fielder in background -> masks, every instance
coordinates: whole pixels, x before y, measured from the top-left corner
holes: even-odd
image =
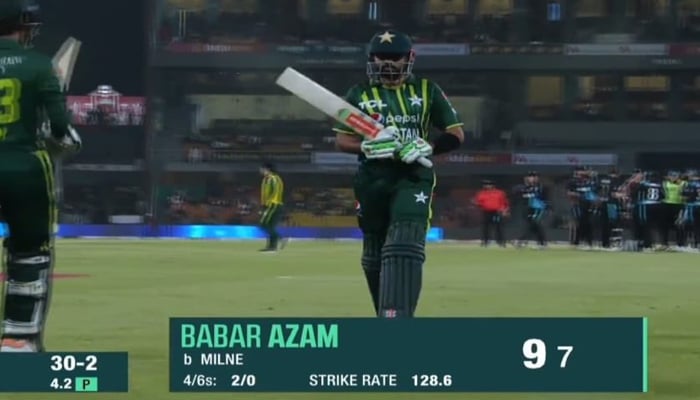
[[[685,234],[683,228],[683,224],[679,223],[684,206],[683,201],[683,190],[685,183],[681,178],[680,172],[676,171],[669,171],[663,183],[663,191],[665,195],[662,203],[661,230],[661,245],[668,250],[670,234],[673,230],[675,236],[677,247],[681,248],[685,246]]]
[[[503,218],[509,216],[509,202],[506,193],[502,190],[497,188],[491,180],[484,180],[482,189],[476,195],[474,199],[474,204],[482,211],[482,246],[487,247],[490,239],[490,231],[492,226],[494,227],[496,243],[502,247],[506,246],[502,228],[502,224]]]
[[[271,163],[267,163],[260,167],[260,173],[263,177],[261,185],[261,208],[262,206],[260,225],[267,235],[267,246],[259,251],[264,252],[275,252],[285,247],[287,240],[286,238],[281,238],[277,230],[277,228],[281,220],[283,208],[283,203],[284,183]]]
[[[683,219],[688,234],[686,237],[688,241],[692,237],[693,248],[697,250],[700,243],[700,177],[696,170],[689,170],[686,174],[688,179],[687,183],[684,187],[683,194],[683,198],[685,205]]]
[[[344,98],[386,126],[374,140],[364,140],[349,127],[339,123],[333,128],[337,135],[336,146],[341,151],[359,155],[360,164],[354,180],[354,192],[359,205],[358,220],[363,236],[362,264],[376,313],[382,318],[413,317],[421,290],[426,236],[431,216],[431,202],[436,181],[433,168],[425,168],[417,162],[420,158],[445,153],[459,148],[464,139],[461,122],[455,110],[441,89],[434,82],[414,76],[412,72],[415,58],[411,40],[407,35],[394,31],[387,31],[375,35],[369,43],[367,68],[368,80],[352,87]],[[428,137],[431,124],[443,133],[430,142]]]
[[[574,170],[573,177],[568,185],[567,194],[571,202],[571,215],[573,222],[573,226],[575,230],[573,236],[573,245],[578,247],[582,246],[586,249],[593,249],[593,218],[594,212],[598,203],[597,187],[590,170],[584,167],[578,166]]]
[[[633,217],[635,229],[635,238],[638,243],[638,248],[647,251],[653,250],[654,238],[654,233],[658,232],[661,237],[664,226],[664,216],[663,201],[665,197],[664,187],[660,177],[656,172],[646,172],[643,179],[633,187],[632,196],[634,207],[634,213]]]
[[[57,213],[52,160],[37,136],[39,126],[38,115],[45,110],[50,122],[42,131],[46,141],[52,141],[55,148],[73,152],[80,150],[82,140],[71,126],[65,106],[66,100],[54,71],[50,58],[27,49],[38,31],[39,25],[37,7],[27,7],[21,0],[5,0],[0,5],[0,124],[0,206],[10,233],[3,243],[5,253],[3,258],[6,281],[4,287],[1,352],[35,352],[44,350],[43,336],[51,290],[51,273],[54,257],[54,235],[57,229]]]
[[[547,243],[543,223],[546,212],[549,208],[549,199],[548,190],[539,182],[539,174],[535,171],[531,171],[524,177],[524,184],[516,187],[514,191],[519,198],[523,201],[524,209],[525,224],[522,232],[515,243],[516,248],[522,248],[530,238],[534,238],[537,242],[537,249],[544,249]]]
[[[619,191],[622,181],[616,168],[612,168],[608,174],[599,177],[597,181],[597,191],[599,195],[599,208],[598,213],[600,221],[601,246],[605,249],[611,249],[611,239],[614,230],[618,229],[620,222],[621,207]]]

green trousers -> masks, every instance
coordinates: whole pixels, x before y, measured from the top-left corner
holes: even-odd
[[[0,148],[0,209],[9,229],[9,235],[6,240],[5,245],[11,253],[17,253],[30,252],[50,249],[53,235],[57,232],[57,212],[55,192],[53,164],[47,152],[42,150],[32,152]]]
[[[433,170],[416,165],[398,165],[394,162],[390,163],[375,162],[377,163],[363,163],[354,178],[354,190],[358,206],[358,220],[359,226],[363,233],[385,234],[392,223],[398,221],[421,223],[428,227],[432,213],[431,207],[433,190],[435,185],[435,176]]]
[[[279,225],[282,215],[283,208],[281,204],[276,204],[265,207],[260,222],[261,229],[268,235],[268,247],[273,248],[277,246],[280,236],[277,230],[277,226]]]

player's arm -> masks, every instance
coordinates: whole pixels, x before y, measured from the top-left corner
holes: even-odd
[[[60,139],[68,133],[68,127],[70,123],[69,116],[66,107],[66,98],[60,86],[58,79],[54,73],[51,63],[47,61],[38,73],[38,97],[39,105],[45,109],[51,125],[51,133],[55,138]]]
[[[473,204],[478,207],[481,208],[481,207],[483,203],[484,192],[481,190],[472,198],[472,204]]]
[[[578,199],[580,197],[580,193],[577,192],[576,188],[576,184],[573,180],[568,183],[567,188],[567,196],[572,200]]]
[[[356,134],[338,131],[334,127],[334,131],[336,131],[336,149],[340,151],[345,153],[358,154],[358,155],[362,153],[361,149],[362,137]]]
[[[278,176],[274,176],[271,180],[273,186],[271,192],[272,198],[280,198],[282,194],[282,189],[283,187],[281,178]]]
[[[510,211],[510,202],[509,202],[507,194],[503,191],[500,192],[501,196],[501,208],[500,210],[501,214],[505,216],[509,215]]]
[[[267,206],[271,197],[271,192],[270,194],[271,189],[270,178],[266,176],[263,180],[261,194],[261,205],[263,206]]]
[[[50,135],[63,145],[73,147],[79,149],[82,143],[80,137],[70,124],[69,115],[66,108],[66,97],[55,74],[53,66],[49,60],[46,60],[39,70],[37,75],[38,101],[37,105],[45,110],[49,120],[50,127]]]
[[[433,149],[433,154],[437,155],[449,152],[458,149],[464,141],[463,123],[460,119],[458,114],[440,87],[433,83],[428,83],[430,87],[432,100],[430,112],[431,118],[433,126],[444,132],[431,142]]]
[[[339,122],[337,122],[332,129],[336,135],[336,141],[335,146],[337,150],[345,153],[358,154],[362,154],[361,144],[363,140],[363,137],[351,128]],[[351,87],[343,98],[350,104],[357,105],[360,100],[359,88],[356,86]]]
[[[688,203],[693,197],[695,193],[695,188],[692,187],[692,185],[686,183],[683,187],[682,194],[682,199],[684,203]]]

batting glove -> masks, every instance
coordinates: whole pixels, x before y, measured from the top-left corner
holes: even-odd
[[[387,127],[378,133],[375,139],[369,140],[364,140],[361,144],[361,150],[367,159],[389,159],[394,157],[401,147],[401,145],[398,139],[398,129],[394,127]]]
[[[50,123],[46,122],[41,125],[40,134],[44,139],[48,141],[62,153],[76,154],[82,149],[82,139],[75,129],[70,125],[68,125],[66,134],[61,138],[57,138],[53,136],[50,126]]]
[[[433,150],[432,146],[423,139],[419,138],[412,141],[407,144],[400,150],[399,155],[400,159],[405,163],[410,164],[423,157],[427,157],[433,154]]]

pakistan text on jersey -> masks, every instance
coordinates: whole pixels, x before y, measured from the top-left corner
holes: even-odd
[[[406,143],[410,141],[414,140],[422,136],[421,134],[422,130],[415,128],[398,128],[400,134],[400,138],[399,139],[402,143]]]
[[[5,66],[9,65],[11,66],[23,64],[25,57],[21,56],[7,56],[5,57],[0,57],[0,65]]]

